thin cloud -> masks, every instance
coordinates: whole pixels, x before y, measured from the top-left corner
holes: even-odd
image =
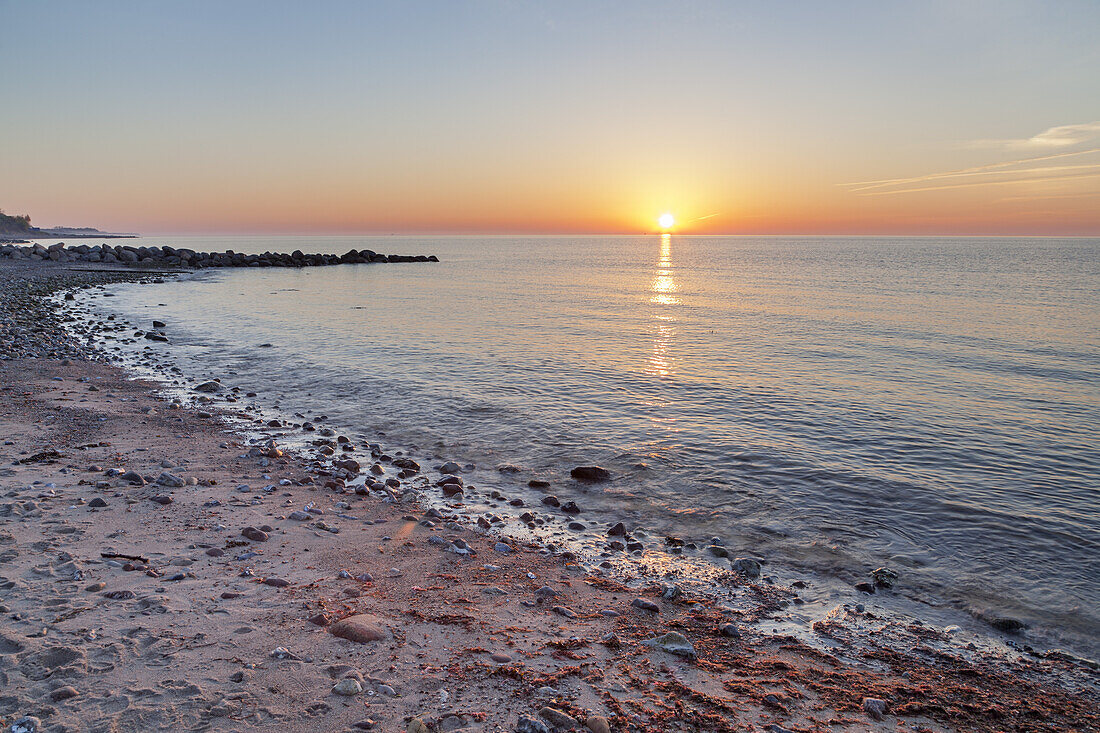
[[[1086,150],[1048,155],[1020,159],[914,177],[864,181],[838,184],[845,187],[851,187],[854,192],[905,184],[919,183],[927,181],[997,172],[1010,173],[1001,169],[1033,163],[1074,156],[1078,156],[1096,153],[1100,153],[1100,147]],[[1017,172],[1025,172],[1032,169],[1028,168]]]
[[[897,190],[873,191],[857,194],[861,196],[882,196],[922,192],[997,185],[1012,185],[1024,183],[1037,183],[1086,179],[1100,177],[1100,173],[1085,173],[1073,175],[1052,176],[1035,178],[1016,178],[1007,180],[983,181],[924,187]]]
[[[1029,138],[1020,139],[980,140],[973,142],[974,147],[988,147],[1014,149],[1034,149],[1067,147],[1083,143],[1100,138],[1100,121],[1093,122],[1058,126],[1052,127]]]

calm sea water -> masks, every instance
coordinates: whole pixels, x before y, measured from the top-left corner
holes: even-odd
[[[697,539],[719,536],[739,553],[763,557],[770,571],[822,573],[851,583],[884,563],[902,573],[902,592],[931,603],[1023,619],[1051,640],[1096,655],[1100,612],[1100,240],[663,237],[611,238],[167,238],[142,242],[211,249],[343,252],[350,248],[440,256],[442,263],[221,271],[158,286],[121,288],[109,305],[139,318],[169,321],[173,356],[192,377],[233,374],[232,381],[292,410],[317,410],[340,426],[486,469],[473,482],[508,481],[492,468],[505,461],[525,468],[508,491],[526,497],[525,481],[535,475],[551,479],[561,500],[575,499],[587,513]],[[590,462],[610,468],[614,482],[587,490],[568,480],[569,468]]]

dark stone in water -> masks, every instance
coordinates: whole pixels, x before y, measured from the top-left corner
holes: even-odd
[[[873,594],[876,592],[873,584],[866,582],[861,582],[854,585],[855,589],[861,592],[869,594]]]
[[[995,617],[988,620],[989,624],[994,628],[1005,633],[1016,634],[1027,628],[1027,625],[1018,619],[1007,617]]]
[[[549,495],[542,498],[542,503],[548,506],[557,507],[561,505],[559,499],[555,496]]]
[[[619,522],[614,525],[608,529],[607,534],[610,536],[617,536],[621,537],[626,535],[626,530],[625,525],[621,522]]]
[[[603,482],[608,481],[612,478],[610,472],[603,468],[598,466],[578,466],[571,470],[571,477],[579,481],[592,482]]]
[[[562,505],[561,508],[562,511],[569,514],[577,514],[581,512],[581,509],[577,506],[575,502],[569,501]]]

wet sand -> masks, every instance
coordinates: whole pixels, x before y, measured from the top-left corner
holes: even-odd
[[[793,591],[748,576],[730,576],[736,602],[724,603],[658,584],[629,590],[610,577],[587,573],[566,556],[500,539],[462,516],[458,498],[446,512],[423,509],[412,491],[355,493],[332,459],[372,463],[365,445],[324,454],[285,454],[278,445],[290,426],[273,425],[247,437],[231,429],[232,404],[175,403],[153,383],[133,380],[119,368],[74,355],[0,361],[0,494],[0,715],[6,727],[23,719],[22,730],[179,730],[590,731],[1057,731],[1098,729],[1096,672],[1070,658],[999,655],[963,647],[942,631],[915,622],[901,625],[845,605],[812,629],[820,642],[812,646],[769,629],[768,619],[780,619]],[[391,461],[382,461],[385,477],[399,474]]]

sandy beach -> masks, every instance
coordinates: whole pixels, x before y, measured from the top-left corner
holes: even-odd
[[[316,425],[309,451],[285,452],[280,446],[301,424],[263,423],[241,433],[242,413],[227,382],[191,392],[199,399],[175,401],[158,384],[137,380],[58,331],[64,317],[44,294],[118,276],[65,271],[64,265],[5,265],[5,335],[17,358],[0,361],[0,612],[0,716],[11,731],[286,730],[476,731],[1084,731],[1097,729],[1096,671],[1069,657],[994,654],[957,645],[946,633],[918,622],[900,626],[858,606],[842,606],[812,629],[821,642],[811,646],[769,626],[798,593],[748,573],[729,573],[736,603],[722,603],[656,582],[630,589],[611,577],[584,572],[571,556],[501,538],[462,512],[461,494],[434,479],[434,455],[387,455]],[[453,492],[448,511],[422,508],[419,492]],[[31,325],[45,323],[58,343],[29,343]],[[355,477],[372,473],[389,483],[385,491],[363,489]]]

